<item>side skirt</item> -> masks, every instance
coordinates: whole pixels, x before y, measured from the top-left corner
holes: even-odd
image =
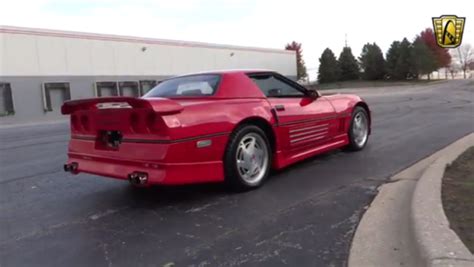
[[[332,140],[319,146],[305,151],[287,155],[282,151],[277,151],[274,158],[273,167],[275,169],[280,169],[310,157],[327,152],[331,150],[337,149],[349,144],[349,140],[347,134],[337,136]]]

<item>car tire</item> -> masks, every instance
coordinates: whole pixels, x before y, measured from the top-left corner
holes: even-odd
[[[272,161],[272,153],[268,139],[264,131],[260,128],[254,125],[247,125],[239,126],[231,135],[225,152],[224,159],[225,183],[230,190],[238,192],[251,190],[260,187],[265,181],[269,174]]]
[[[352,113],[351,122],[348,131],[349,143],[346,148],[351,151],[359,151],[363,149],[366,145],[368,140],[370,123],[368,114],[366,110],[362,107],[356,106]]]

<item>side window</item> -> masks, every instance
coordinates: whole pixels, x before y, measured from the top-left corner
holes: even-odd
[[[304,96],[304,93],[299,90],[295,87],[283,81],[272,75],[254,75],[250,77],[257,85],[264,94],[265,96],[270,97],[297,97]]]
[[[140,87],[140,95],[143,96],[145,94],[158,84],[156,80],[141,80],[139,81]]]
[[[70,87],[69,83],[65,82],[54,82],[50,83],[43,83],[43,103],[45,111],[52,111],[60,108],[64,101],[70,100]]]
[[[0,82],[0,116],[13,115],[14,113],[14,107],[12,93],[10,83],[6,83]]]
[[[97,97],[101,97],[103,96],[105,97],[110,96],[118,96],[119,94],[118,82],[106,81],[95,82],[95,93]]]
[[[120,96],[124,96],[137,97],[140,95],[138,82],[132,81],[123,81],[118,83],[119,87],[119,92]]]

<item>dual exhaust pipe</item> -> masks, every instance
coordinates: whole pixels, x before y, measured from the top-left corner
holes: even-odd
[[[144,172],[135,172],[128,174],[128,179],[131,184],[135,186],[143,186],[147,185],[148,179],[148,174]],[[68,164],[64,164],[63,167],[64,171],[67,172],[74,174],[78,173],[78,163],[74,162]]]
[[[62,165],[65,172],[69,172],[75,174],[73,173],[77,173],[78,167],[78,163],[74,162],[71,163]]]
[[[148,179],[148,174],[143,172],[134,172],[128,175],[128,179],[131,184],[135,186],[143,186],[147,185]]]

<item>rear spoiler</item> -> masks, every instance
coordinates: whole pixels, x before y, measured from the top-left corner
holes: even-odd
[[[96,98],[93,98],[65,101],[61,108],[61,113],[65,115],[74,113],[75,111],[82,110],[95,110],[105,108],[118,108],[116,109],[125,108],[141,108],[153,110],[154,112],[162,115],[178,113],[182,111],[183,107],[178,102],[164,98],[157,98],[149,99],[130,97],[100,97]],[[101,105],[99,104],[109,103],[110,105]]]

